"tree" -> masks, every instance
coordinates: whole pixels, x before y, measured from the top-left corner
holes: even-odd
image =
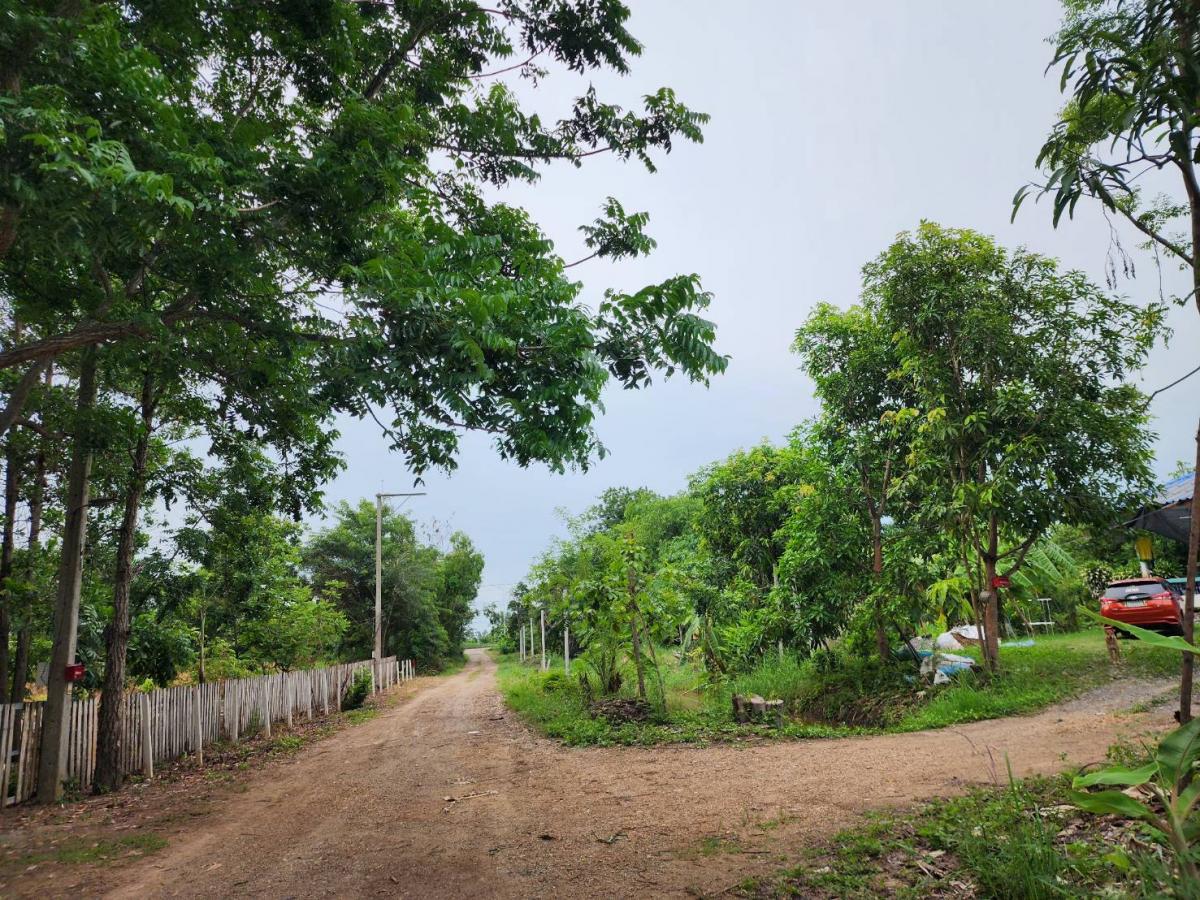
[[[1051,66],[1062,66],[1061,86],[1070,98],[1036,160],[1047,180],[1021,188],[1014,199],[1014,218],[1026,196],[1053,195],[1053,220],[1056,227],[1065,211],[1071,217],[1080,198],[1098,199],[1106,213],[1121,217],[1144,235],[1157,260],[1164,257],[1191,271],[1191,291],[1178,302],[1192,300],[1200,311],[1200,179],[1196,171],[1200,153],[1200,19],[1200,8],[1187,0],[1072,0],[1066,3],[1066,20],[1056,36],[1056,51]],[[1198,555],[1200,551],[1200,504],[1193,503],[1188,547],[1183,625],[1185,639],[1192,642]],[[1183,187],[1183,203],[1162,195],[1147,200],[1142,189],[1143,176],[1153,172],[1174,173]],[[1179,716],[1184,723],[1191,718],[1194,655],[1183,653]],[[1200,494],[1200,427],[1198,431],[1193,496]]]
[[[875,309],[859,306],[842,311],[828,304],[819,304],[796,335],[793,349],[800,355],[805,373],[812,379],[823,410],[813,434],[827,447],[827,459],[850,470],[852,489],[847,502],[860,511],[869,525],[876,651],[882,659],[890,653],[884,618],[884,519],[894,515],[892,504],[902,484],[913,415],[910,399],[904,395],[904,382],[895,376],[899,367],[892,335]]]
[[[977,595],[983,619],[987,665],[996,668],[999,620],[995,578],[1018,571],[1035,542],[1055,523],[1107,523],[1144,496],[1151,483],[1148,460],[1150,439],[1143,395],[1125,380],[1141,365],[1161,328],[1161,307],[1143,309],[1099,290],[1079,272],[1061,272],[1056,262],[1024,250],[1008,252],[981,234],[924,223],[914,232],[904,234],[864,270],[864,297],[895,336],[898,371],[920,414],[912,442],[913,478],[923,486],[922,517],[957,534],[979,562]]]
[[[560,0],[506,0],[489,9],[464,0],[389,4],[331,0],[262,9],[254,5],[85,2],[66,4],[4,0],[0,55],[0,286],[9,322],[25,329],[7,329],[0,368],[14,371],[0,432],[19,419],[38,380],[54,361],[78,371],[79,424],[72,428],[56,645],[39,791],[46,800],[60,791],[66,688],[58,675],[74,643],[94,435],[87,421],[97,401],[97,369],[106,353],[178,340],[217,388],[231,373],[208,358],[233,333],[246,333],[303,362],[314,382],[305,393],[331,412],[376,416],[414,471],[452,466],[462,429],[489,432],[501,454],[522,464],[583,465],[603,450],[591,426],[604,384],[643,387],[657,371],[703,380],[726,365],[711,347],[714,327],[700,316],[710,300],[694,274],[682,274],[628,293],[609,291],[590,309],[549,240],[523,210],[484,198],[486,187],[536,179],[540,167],[609,153],[654,167],[653,155],[680,140],[699,140],[704,120],[663,87],[629,112],[586,91],[560,121],[525,112],[503,77],[548,76],[535,61],[580,73],[606,66],[623,73],[641,48],[624,26],[629,10],[614,0],[581,5]],[[650,251],[645,216],[609,199],[599,220],[582,227],[593,256],[612,259]]]
[[[423,668],[437,668],[462,649],[484,562],[465,534],[452,535],[450,552],[444,553],[420,541],[412,521],[397,511],[384,508],[382,520],[382,605],[383,653],[413,658]],[[365,500],[354,506],[344,502],[335,507],[333,524],[312,534],[304,547],[303,558],[315,592],[337,605],[349,623],[342,641],[342,654],[355,659],[370,656],[374,645],[374,609],[375,505]]]
[[[484,560],[467,535],[456,531],[450,538],[450,548],[438,560],[436,574],[436,602],[442,627],[449,639],[448,655],[452,658],[461,657],[463,643],[467,636],[467,629],[474,616],[473,604],[477,596],[482,579]]]

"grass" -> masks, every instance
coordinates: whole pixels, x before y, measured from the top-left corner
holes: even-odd
[[[1037,637],[1032,647],[1001,647],[1001,674],[992,678],[965,672],[948,685],[935,688],[920,680],[912,663],[854,659],[823,653],[805,660],[769,654],[756,669],[710,685],[703,672],[671,648],[659,648],[665,699],[646,722],[613,723],[591,716],[576,677],[583,663],[574,662],[572,679],[563,678],[561,658],[553,660],[546,674],[508,654],[500,657],[499,684],[508,704],[548,736],[572,745],[644,745],[744,740],[750,738],[806,738],[931,729],[980,720],[1033,712],[1123,676],[1175,677],[1178,655],[1131,641],[1122,642],[1124,661],[1118,670],[1111,666],[1100,630]],[[784,700],[788,717],[781,731],[766,725],[742,726],[733,724],[731,698],[734,692]],[[624,695],[630,697],[634,679],[626,676]],[[978,658],[977,650],[963,651]]]
[[[123,836],[116,839],[103,839],[71,838],[49,851],[29,854],[21,861],[23,865],[40,864],[51,861],[68,865],[83,864],[108,863],[129,857],[143,856],[165,848],[168,842],[164,837],[150,833]]]
[[[960,677],[955,683],[931,695],[928,702],[906,714],[895,726],[895,730],[912,731],[1035,711],[1111,681],[1116,677],[1177,677],[1179,665],[1178,655],[1132,641],[1121,641],[1123,662],[1118,673],[1109,664],[1102,631],[1089,631],[1039,637],[1033,647],[1001,647],[1001,674],[989,683],[976,676]]]
[[[357,709],[349,710],[342,713],[342,716],[345,722],[352,726],[360,725],[374,718],[379,714],[379,710],[374,707],[363,707]]]
[[[1018,898],[1195,896],[1195,887],[1180,884],[1136,824],[1093,816],[1070,805],[1068,776],[1015,781],[1007,787],[976,790],[963,797],[931,803],[912,812],[874,814],[864,824],[841,833],[826,844],[808,849],[802,860],[774,876],[747,881],[731,893],[744,897],[878,897],[976,896]]]
[[[684,692],[682,697],[678,687],[690,681],[685,673],[664,673],[668,694],[667,711],[644,722],[613,723],[590,715],[578,682],[561,676],[561,664],[545,673],[520,663],[514,654],[501,657],[498,675],[499,687],[509,706],[523,715],[546,735],[573,746],[602,745],[648,745],[734,741],[750,738],[805,737],[830,737],[853,733],[850,729],[790,722],[781,733],[770,726],[740,726],[733,724],[729,716],[705,704],[702,697],[699,706]]]

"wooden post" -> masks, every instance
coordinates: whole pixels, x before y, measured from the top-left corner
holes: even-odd
[[[203,766],[203,751],[202,714],[202,696],[200,687],[196,686],[193,690],[195,747],[198,765]]]
[[[154,774],[153,767],[153,747],[151,725],[150,698],[148,694],[140,693],[139,698],[141,724],[142,773],[147,778],[153,778]]]
[[[570,672],[570,661],[569,622],[564,616],[564,673],[569,676]]]

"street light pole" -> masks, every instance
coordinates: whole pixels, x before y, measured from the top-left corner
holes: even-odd
[[[376,493],[376,531],[375,554],[375,622],[373,659],[377,661],[382,659],[382,590],[381,586],[382,574],[382,508],[384,499],[394,497],[403,497],[424,496],[426,492],[411,492],[407,493]]]

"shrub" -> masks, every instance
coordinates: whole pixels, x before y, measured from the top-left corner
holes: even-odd
[[[360,708],[370,694],[372,685],[372,677],[369,668],[363,667],[355,671],[343,697],[342,704],[342,710],[351,710]]]
[[[574,689],[574,685],[570,679],[560,670],[553,670],[545,673],[541,676],[541,688],[543,692],[551,693]]]

